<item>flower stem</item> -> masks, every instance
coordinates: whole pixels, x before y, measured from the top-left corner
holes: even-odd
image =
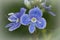
[[[50,32],[48,35],[46,30],[42,30],[43,38],[43,40],[51,40],[52,34]]]

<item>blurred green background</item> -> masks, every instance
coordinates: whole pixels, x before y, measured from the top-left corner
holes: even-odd
[[[11,32],[7,30],[9,29],[4,27],[9,23],[11,23],[7,20],[8,16],[8,13],[13,12],[19,12],[20,8],[24,7],[25,8],[26,8],[28,13],[29,9],[24,5],[23,0],[0,0],[0,40],[60,40],[60,7],[59,3],[60,1],[58,0],[51,0],[51,3],[53,12],[55,12],[56,16],[54,16],[56,17],[52,16],[46,12],[45,11],[43,16],[47,21],[47,27],[43,30],[38,29],[34,32],[36,33],[30,34],[28,30],[28,26],[25,26],[21,25],[21,27],[16,30],[12,32]]]

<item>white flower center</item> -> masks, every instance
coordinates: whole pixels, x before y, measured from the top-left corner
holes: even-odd
[[[35,23],[37,20],[37,19],[33,17],[31,20],[31,22]]]

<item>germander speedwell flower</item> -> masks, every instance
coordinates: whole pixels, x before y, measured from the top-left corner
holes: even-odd
[[[11,16],[7,19],[12,23],[10,23],[7,25],[5,26],[8,27],[9,27],[9,31],[11,31],[15,30],[20,27],[21,24],[20,21],[21,16],[26,12],[26,9],[25,8],[21,8],[20,12],[14,13],[16,14],[12,13],[7,14]]]
[[[56,16],[54,12],[50,11],[52,10],[51,5],[46,6],[48,5],[46,5],[47,0],[45,0],[45,1],[41,3],[42,7],[50,14],[53,16]]]
[[[29,15],[27,14],[23,14],[20,21],[21,21],[21,24],[26,25],[30,24],[29,27],[29,32],[32,33],[36,30],[36,26],[38,29],[44,29],[46,26],[46,20],[41,16],[43,15],[41,10],[37,7],[34,8],[33,8],[29,11]]]

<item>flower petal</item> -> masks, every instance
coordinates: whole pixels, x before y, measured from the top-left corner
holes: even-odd
[[[14,14],[12,15],[7,19],[12,22],[16,22],[17,18]]]
[[[24,4],[29,8],[31,8],[31,4],[30,0],[24,0]]]
[[[11,31],[15,30],[20,27],[21,24],[19,23],[14,23],[14,25],[9,28],[9,31]]]
[[[21,8],[20,11],[21,12],[16,12],[14,15],[18,18],[20,18],[24,13],[25,15],[26,9],[25,8]],[[10,15],[12,14],[7,14]]]
[[[46,9],[44,10],[48,10],[46,11],[53,16],[57,16],[52,12],[51,11],[51,5],[47,6],[46,5],[45,3],[40,4]]]
[[[29,11],[29,15],[31,17],[29,18],[34,17],[38,18],[42,16],[42,11],[37,7],[34,8]]]
[[[14,24],[15,23],[10,23],[5,26],[6,28],[9,27],[13,26]]]
[[[21,8],[19,13],[18,11],[15,15],[19,18],[24,14],[25,14],[26,10],[25,8]]]
[[[21,24],[26,25],[28,25],[30,21],[28,14],[24,14],[21,18],[20,20]]]
[[[10,16],[14,14],[15,13],[9,13],[8,15]]]
[[[35,33],[34,32],[36,29],[34,24],[30,24],[29,28],[29,32],[31,33]]]
[[[56,16],[56,14],[50,11],[47,12],[53,16]]]
[[[45,8],[45,10],[50,11],[51,9],[51,5],[47,6],[45,2],[40,4],[43,5],[41,6]]]
[[[46,26],[46,20],[43,18],[40,19],[40,20],[36,22],[36,27],[40,29],[44,29]]]

